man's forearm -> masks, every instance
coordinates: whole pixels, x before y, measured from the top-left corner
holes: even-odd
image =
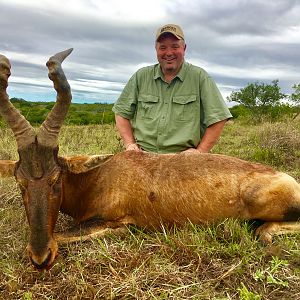
[[[213,124],[207,128],[201,141],[197,147],[197,151],[205,153],[209,152],[218,141],[219,138],[221,134],[225,124],[226,124],[227,120],[224,120]]]
[[[122,139],[126,150],[138,150],[139,148],[136,144],[135,139],[133,133],[131,124],[129,120],[118,115],[115,115],[116,125],[118,131]]]

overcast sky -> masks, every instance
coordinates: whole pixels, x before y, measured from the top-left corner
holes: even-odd
[[[31,101],[54,101],[56,96],[47,75],[45,63],[49,57],[55,53],[73,47],[74,51],[63,64],[64,69],[71,86],[73,95],[73,102],[111,102],[115,101],[129,78],[140,67],[156,63],[154,44],[154,36],[158,27],[167,23],[177,23],[183,28],[187,45],[186,60],[203,68],[214,78],[224,97],[252,82],[259,81],[268,83],[277,78],[284,93],[291,93],[293,84],[300,83],[300,1],[294,0],[251,1],[241,0],[153,0],[149,1],[135,0],[0,0],[0,53],[8,57],[12,65],[12,74],[9,80],[8,96],[22,98]]]

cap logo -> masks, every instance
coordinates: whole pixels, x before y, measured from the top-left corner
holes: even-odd
[[[159,32],[163,33],[165,31],[172,31],[176,32],[176,27],[170,26],[166,26],[160,29],[162,30]]]

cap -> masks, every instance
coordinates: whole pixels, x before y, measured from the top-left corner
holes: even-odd
[[[161,35],[165,33],[169,33],[173,34],[176,38],[184,40],[184,34],[180,26],[173,24],[166,24],[158,29],[156,35],[156,41],[158,40]]]

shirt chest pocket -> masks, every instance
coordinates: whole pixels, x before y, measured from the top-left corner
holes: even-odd
[[[153,119],[156,114],[157,109],[158,105],[159,97],[151,95],[140,94],[138,98],[138,109],[137,118],[140,118]]]
[[[194,117],[200,118],[200,106],[198,105],[197,96],[195,95],[190,95],[188,96],[174,96],[172,100],[173,104],[173,111],[172,115],[173,115],[175,120],[181,121],[185,121],[190,120]]]

